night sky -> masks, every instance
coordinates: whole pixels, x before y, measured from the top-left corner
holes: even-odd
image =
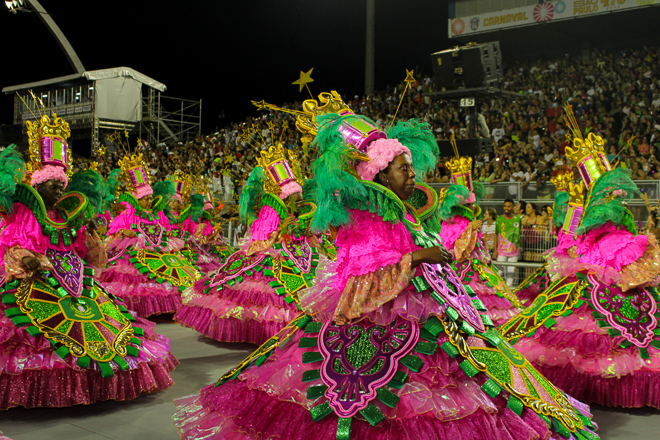
[[[290,83],[298,78],[300,71],[314,68],[310,88],[314,94],[335,89],[343,94],[361,94],[364,90],[366,0],[286,0],[254,1],[212,0],[164,1],[41,0],[41,4],[51,14],[70,42],[87,70],[126,66],[137,70],[167,85],[167,95],[187,99],[203,99],[203,133],[209,133],[224,122],[217,117],[224,109],[225,121],[241,120],[248,115],[257,113],[249,100],[263,100],[277,104],[309,96]],[[446,2],[441,0],[376,0],[376,90],[403,80],[406,68],[431,73],[430,53],[448,48]],[[34,14],[22,13],[12,14],[0,4],[0,27],[3,38],[3,60],[0,87],[14,85],[75,73],[45,26]],[[12,124],[13,98],[3,94],[0,98],[0,124]]]

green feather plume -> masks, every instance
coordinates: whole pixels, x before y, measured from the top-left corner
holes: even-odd
[[[7,214],[13,213],[13,203],[12,198],[16,189],[16,184],[21,182],[23,174],[25,170],[25,165],[21,153],[16,150],[17,146],[13,144],[0,153],[0,212]]]
[[[120,184],[119,178],[121,174],[121,169],[113,169],[110,173],[105,183],[106,191],[106,196],[103,201],[102,213],[103,212],[111,210],[111,205],[116,201],[115,194],[116,194]]]
[[[190,197],[189,203],[190,207],[190,216],[191,220],[195,222],[199,222],[201,218],[203,213],[204,199],[201,194],[195,194]]]
[[[242,221],[251,224],[257,217],[256,207],[264,193],[263,185],[265,181],[265,177],[261,168],[262,167],[255,167],[252,171],[242,191],[241,197],[239,201],[239,215]]]
[[[473,192],[475,196],[476,202],[477,203],[483,199],[485,189],[483,184],[480,182],[474,182],[473,180]]]
[[[156,183],[153,187],[153,198],[155,199],[160,196],[161,198],[153,207],[153,212],[164,212],[169,219],[171,216],[170,209],[169,205],[172,198],[176,193],[176,186],[174,182],[170,180],[164,180]]]
[[[348,154],[349,150],[344,144],[342,139],[339,143],[335,137],[335,143],[323,145],[324,152],[322,156],[314,162],[311,168],[316,187],[316,198],[317,210],[311,225],[312,231],[325,231],[331,225],[336,227],[348,223],[350,219],[346,207],[352,205],[358,200],[366,200],[367,192],[356,177],[348,171],[352,168]]]
[[[445,220],[450,218],[455,215],[466,215],[466,211],[472,212],[471,210],[461,205],[461,203],[469,197],[469,189],[463,185],[455,184],[451,184],[446,190],[443,198],[440,202],[438,211],[440,215],[441,219]]]
[[[106,198],[107,190],[102,177],[98,172],[89,169],[83,171],[77,172],[73,174],[66,189],[67,192],[79,192],[85,195],[88,199],[91,207],[96,215],[100,214],[103,204],[104,199]]]
[[[616,225],[622,225],[633,234],[637,233],[632,214],[623,204],[630,201],[639,191],[636,185],[625,172],[618,168],[604,174],[596,180],[591,188],[580,226],[576,231],[577,235],[582,235],[592,229],[610,222]],[[613,195],[613,191],[622,192],[617,195]]]

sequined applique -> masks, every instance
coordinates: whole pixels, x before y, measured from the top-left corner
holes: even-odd
[[[161,225],[157,223],[152,223],[138,222],[136,226],[137,227],[137,231],[141,233],[150,245],[154,247],[160,247],[163,236],[164,231]]]
[[[61,251],[47,248],[46,255],[52,265],[53,269],[51,273],[59,282],[66,291],[76,297],[80,297],[83,287],[83,263],[80,257],[74,251]]]
[[[634,288],[625,292],[617,285],[606,286],[591,274],[587,277],[592,286],[591,291],[591,306],[597,311],[604,315],[607,321],[611,326],[620,331],[622,336],[638,347],[647,347],[655,336],[654,331],[657,325],[657,321],[654,315],[657,310],[657,305],[652,295],[643,288]]]
[[[134,319],[125,307],[115,305],[100,287],[94,284],[79,297],[75,297],[65,292],[55,277],[51,277],[46,274],[44,279],[26,279],[8,284],[3,293],[3,301],[7,304],[16,304],[16,307],[7,309],[6,313],[17,326],[29,325],[26,330],[32,335],[41,334],[53,344],[57,354],[63,357],[70,355],[81,359],[79,365],[88,365],[90,359],[105,364],[113,359],[122,366],[126,363],[119,358],[129,355],[137,355],[138,350],[128,345],[137,332],[132,326],[130,321]],[[104,365],[103,372],[112,376],[112,369]]]
[[[221,289],[223,284],[233,285],[234,283],[242,281],[244,275],[250,275],[253,270],[261,270],[260,264],[266,259],[266,254],[252,255],[247,255],[242,251],[238,251],[229,256],[225,262],[209,280],[205,285],[207,286],[206,293],[212,288]]]
[[[433,264],[422,263],[422,270],[423,275],[433,291],[440,296],[469,324],[477,330],[481,332],[486,330],[485,326],[468,293],[456,274],[449,265]]]
[[[328,387],[325,394],[335,412],[341,417],[351,417],[366,407],[376,396],[377,389],[388,383],[396,372],[399,360],[410,352],[419,338],[419,328],[417,323],[398,317],[395,321],[386,326],[374,324],[367,320],[344,326],[336,326],[329,321],[325,323],[320,333],[318,345],[323,357],[321,372],[321,378]]]
[[[167,282],[181,289],[192,286],[196,281],[200,280],[203,276],[196,267],[191,264],[180,252],[173,252],[165,253],[154,251],[140,250],[130,252],[131,257],[130,262],[134,264],[139,271],[144,274],[160,283]]]
[[[284,240],[282,243],[282,249],[288,258],[291,259],[297,268],[304,273],[309,273],[311,269],[312,257],[312,249],[308,242],[307,238],[303,236],[301,239],[296,239]]]
[[[535,330],[547,321],[555,316],[559,316],[574,306],[578,306],[581,302],[580,297],[583,290],[587,288],[588,284],[584,281],[580,279],[570,278],[564,277],[554,283],[547,289],[537,296],[533,303],[498,328],[506,340],[511,341],[517,338],[531,334]]]

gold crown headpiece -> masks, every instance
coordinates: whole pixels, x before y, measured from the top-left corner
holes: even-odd
[[[562,229],[567,235],[574,235],[581,222],[582,214],[584,209],[585,191],[585,185],[583,181],[581,181],[577,184],[570,182],[568,186],[569,200],[568,208]]]
[[[131,153],[130,149],[128,130],[124,134],[126,142],[126,146],[123,145],[123,139],[121,133],[115,132],[107,138],[114,144],[118,151],[123,153],[124,157],[117,162],[122,172],[121,180],[126,190],[130,191],[139,199],[147,195],[154,194],[151,186],[152,178],[148,170],[148,166],[143,156],[143,153]],[[138,139],[137,147],[142,145],[141,140]]]
[[[565,191],[569,188],[569,184],[573,181],[574,177],[572,170],[567,172],[561,173],[551,178],[551,181],[554,185],[558,191]]]
[[[168,177],[168,180],[172,180],[175,185],[176,196],[181,203],[187,204],[192,193],[193,188],[193,176],[183,172],[177,171],[176,173]]]
[[[67,142],[71,132],[69,124],[53,111],[52,118],[47,114],[43,102],[30,90],[29,92],[37,105],[40,117],[35,115],[22,97],[17,93],[21,100],[32,114],[36,121],[26,120],[26,124],[29,141],[29,152],[30,160],[26,167],[25,178],[32,180],[46,167],[62,168],[54,174],[53,169],[49,168],[52,172],[44,171],[43,178],[52,177],[57,174],[65,173],[67,178],[73,174],[73,168],[70,164],[72,156],[71,150]]]
[[[585,189],[583,180],[576,184],[571,181],[568,185],[569,200],[569,204],[577,206],[583,206],[585,198],[584,191]]]
[[[460,157],[454,135],[452,134],[450,141],[455,153],[456,157],[446,162],[446,166],[450,171],[452,175],[451,180],[452,183],[465,186],[471,191],[473,191],[472,172],[472,157]]]
[[[299,131],[310,138],[315,137],[320,128],[315,119],[318,116],[328,114],[337,114],[341,116],[350,116],[355,114],[336,91],[331,91],[330,93],[324,92],[319,95],[318,101],[314,99],[305,100],[302,105],[302,111],[281,108],[263,101],[251,101],[260,110],[266,109],[285,112],[296,116],[296,126]],[[384,132],[370,122],[360,118],[354,117],[342,121],[337,129],[347,144],[364,153],[369,143],[377,139],[388,138]],[[363,156],[357,155],[358,160],[366,160]]]
[[[204,203],[203,210],[212,209],[215,207],[215,202],[218,201],[214,199],[210,189],[211,185],[210,178],[207,176],[197,176],[197,184],[195,189],[195,193],[199,194],[203,197]]]
[[[294,182],[301,186],[304,181],[297,156],[291,151],[283,147],[282,143],[276,146],[272,144],[267,151],[261,151],[260,157],[257,157],[257,161],[267,179],[264,185],[265,191],[279,196],[284,186]]]
[[[612,169],[608,159],[604,151],[604,142],[603,138],[591,132],[586,138],[582,134],[578,123],[572,110],[572,106],[567,103],[565,107],[566,117],[567,124],[570,130],[571,134],[567,134],[567,139],[572,142],[574,148],[566,147],[566,156],[575,163],[587,187],[590,187],[593,182],[606,172]]]

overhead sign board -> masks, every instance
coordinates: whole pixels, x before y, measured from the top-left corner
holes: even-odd
[[[449,37],[452,38],[504,29],[568,19],[594,16],[598,14],[623,11],[642,7],[655,6],[660,0],[560,0],[553,2],[549,2],[477,15],[461,17],[449,20]]]

